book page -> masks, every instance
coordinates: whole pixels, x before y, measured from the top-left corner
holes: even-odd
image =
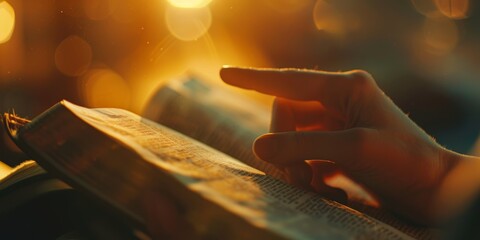
[[[2,162],[0,162],[0,179],[1,179],[8,175],[12,170],[12,168],[6,164]]]
[[[285,179],[284,174],[272,165],[256,158],[252,150],[253,141],[260,135],[268,132],[268,128],[270,116],[268,109],[261,105],[239,95],[221,88],[209,85],[192,76],[187,76],[186,78],[169,82],[168,85],[162,87],[153,97],[143,113],[145,117],[153,120],[204,143],[276,178]]]
[[[59,180],[54,178],[50,175],[34,161],[28,160],[11,169],[7,175],[0,179],[0,216],[6,217],[9,214],[23,208],[24,204],[30,204],[37,199],[51,193],[67,191],[72,191],[71,187]]]
[[[88,110],[68,104],[67,107],[88,123],[129,146],[144,158],[170,174],[189,188],[207,199],[240,216],[257,227],[268,229],[288,239],[369,239],[373,238],[388,239],[410,239],[410,237],[393,228],[357,211],[337,203],[329,201],[314,193],[298,189],[238,161],[203,144],[192,140],[155,123],[125,111],[112,109],[102,109]]]
[[[33,161],[29,160],[22,163],[14,168],[11,168],[10,171],[0,178],[0,191],[1,191],[17,183],[29,178],[43,174],[47,173]]]

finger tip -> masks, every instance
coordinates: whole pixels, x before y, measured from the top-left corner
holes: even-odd
[[[254,142],[253,147],[253,151],[256,156],[261,159],[267,161],[274,157],[277,146],[275,135],[270,133],[271,134],[265,134],[257,138]]]
[[[235,67],[234,65],[225,64],[223,65],[222,66],[221,70],[227,70],[232,68],[236,68]]]
[[[220,76],[221,78],[225,83],[232,84],[232,80],[236,70],[237,69],[239,68],[231,65],[223,65],[221,69],[220,70]]]
[[[220,76],[223,81],[228,84],[245,88],[250,88],[247,86],[245,86],[245,81],[249,79],[251,77],[250,73],[255,70],[255,68],[249,67],[245,67],[229,65],[223,65],[221,69],[220,70]]]

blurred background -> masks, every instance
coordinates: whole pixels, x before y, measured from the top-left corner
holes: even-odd
[[[399,1],[367,0],[146,0],[0,0],[0,112],[15,110],[19,115],[31,118],[62,99],[89,107],[121,107],[140,114],[150,97],[162,84],[187,72],[193,72],[209,81],[223,86],[217,72],[223,64],[262,67],[293,67],[337,71],[361,68],[371,72],[384,91],[414,120],[443,145],[464,153],[480,152],[475,147],[480,125],[480,5],[471,0],[403,0]],[[270,104],[271,98],[249,92],[241,91],[262,103]]]

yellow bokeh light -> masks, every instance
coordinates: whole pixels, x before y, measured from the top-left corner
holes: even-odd
[[[15,13],[13,8],[8,2],[4,1],[0,3],[0,44],[7,42],[11,37],[13,33],[15,25]]]
[[[112,70],[107,68],[95,68],[87,71],[81,78],[79,82],[80,84],[79,90],[81,95],[87,106],[92,107],[114,107],[128,109],[130,108],[131,92],[128,84],[119,74]]]
[[[79,37],[75,35],[71,35],[62,41],[58,46],[55,51],[55,62],[57,69],[66,75],[71,76],[79,76],[83,74],[88,68],[91,63],[92,57],[92,48],[86,41]]]
[[[456,46],[458,42],[459,36],[459,32],[456,24],[451,20],[447,18],[442,16],[431,18],[427,18],[424,24],[423,29],[423,33],[424,39],[429,51],[436,54],[446,54],[452,51]]]
[[[169,31],[173,36],[180,40],[185,41],[191,41],[196,40],[205,34],[206,34],[211,24],[212,18],[211,13],[208,7],[200,8],[179,8],[169,6],[171,7],[167,7],[165,17],[166,24]]]
[[[470,5],[469,0],[435,0],[436,5],[439,11],[445,16],[452,19],[462,19],[467,17],[468,10]]]
[[[182,8],[202,8],[208,5],[211,1],[212,0],[168,0],[168,1],[172,6]]]
[[[344,32],[343,21],[334,6],[326,1],[322,0],[318,0],[314,6],[313,15],[314,22],[317,29],[329,33],[336,35],[342,35]]]

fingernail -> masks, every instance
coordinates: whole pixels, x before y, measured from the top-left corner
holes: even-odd
[[[268,161],[275,157],[277,154],[280,146],[279,145],[278,139],[276,138],[274,134],[266,134],[256,139],[254,143],[254,152],[260,159]]]
[[[229,75],[235,74],[244,69],[246,69],[241,67],[230,65],[224,65],[220,70],[220,75],[223,80],[228,79]]]
[[[237,66],[233,65],[231,65],[225,64],[227,65],[222,65],[222,69],[225,69],[234,68]]]

